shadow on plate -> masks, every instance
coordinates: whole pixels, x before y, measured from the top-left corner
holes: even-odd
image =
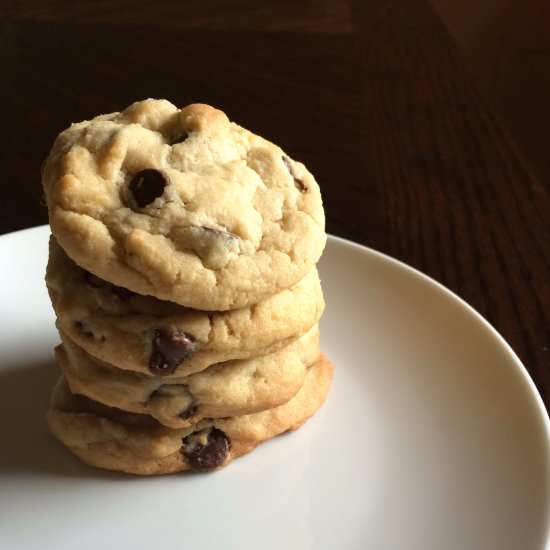
[[[51,358],[39,363],[9,366],[1,365],[0,370],[0,439],[1,443],[0,462],[0,477],[18,475],[46,475],[85,478],[123,479],[132,477],[96,470],[81,463],[59,444],[48,431],[46,417],[50,392],[59,374],[59,369]]]

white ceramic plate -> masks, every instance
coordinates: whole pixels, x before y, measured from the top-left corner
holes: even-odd
[[[48,393],[57,373],[51,351],[57,340],[52,313],[42,279],[46,261],[48,229],[43,227],[0,237],[0,547],[11,550],[48,549],[240,549],[507,550],[536,550],[546,548],[549,524],[550,465],[549,424],[543,405],[523,366],[501,337],[473,310],[440,285],[395,260],[343,240],[331,238],[320,267],[328,305],[322,325],[323,348],[336,365],[334,384],[325,407],[298,432],[279,437],[215,474],[140,478],[103,472],[81,465],[48,435],[44,419]]]

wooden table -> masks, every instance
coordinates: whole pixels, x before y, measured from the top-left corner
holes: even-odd
[[[454,44],[425,0],[313,1],[231,0],[145,3],[135,0],[122,3],[59,0],[50,2],[12,1],[0,6],[0,118],[3,130],[0,158],[4,173],[0,206],[0,233],[46,223],[46,211],[40,200],[40,166],[56,134],[70,123],[125,107],[129,102],[146,97],[165,97],[180,106],[197,100],[224,108],[234,120],[282,145],[294,157],[305,162],[321,183],[330,232],[378,249],[412,265],[449,287],[486,317],[513,347],[529,370],[548,407],[550,400],[550,209],[548,194],[533,176],[514,143],[480,97]]]

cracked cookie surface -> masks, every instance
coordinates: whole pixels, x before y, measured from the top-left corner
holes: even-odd
[[[135,292],[201,310],[228,310],[249,305],[292,286],[307,274],[319,258],[325,245],[324,216],[319,186],[303,164],[293,161],[277,146],[230,121],[223,112],[206,105],[194,104],[179,110],[166,100],[146,100],[132,105],[122,112],[105,115],[72,126],[59,135],[46,162],[42,177],[52,230],[61,245],[72,259],[94,275]]]
[[[91,275],[73,262],[52,237],[50,241],[50,253],[46,277],[49,293],[58,318],[57,326],[90,354],[117,367],[152,375],[151,365],[157,371],[154,352],[164,333],[167,340],[174,332],[187,335],[187,346],[182,349],[180,363],[172,362],[173,370],[168,368],[156,373],[165,376],[183,376],[197,372],[215,363],[235,359],[243,359],[276,351],[307,331],[317,323],[324,309],[324,301],[319,279],[315,268],[296,284],[254,305],[224,312],[202,312],[148,296],[141,296]]]
[[[246,415],[275,407],[291,399],[303,385],[308,368],[320,358],[318,326],[278,352],[261,357],[240,361],[231,361],[214,365],[198,373],[186,377],[162,378],[125,371],[94,359],[62,333],[63,345],[56,347],[56,357],[72,393],[82,395],[101,403],[130,412],[149,415],[157,419],[161,424],[173,428],[182,428],[195,424],[204,418],[215,418]]]
[[[142,475],[163,474],[193,469],[203,471],[216,469],[229,463],[232,459],[251,451],[259,444],[286,431],[299,428],[323,403],[328,392],[332,375],[332,364],[323,356],[309,369],[303,386],[291,400],[281,406],[258,413],[224,419],[205,420],[187,429],[168,429],[149,416],[128,413],[99,404],[86,398],[72,395],[62,377],[52,392],[48,421],[49,429],[59,440],[84,462],[96,467]]]

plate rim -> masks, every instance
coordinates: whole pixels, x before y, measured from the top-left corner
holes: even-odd
[[[452,299],[469,313],[487,329],[497,340],[503,347],[511,358],[516,368],[518,368],[529,387],[537,404],[537,410],[541,414],[547,437],[549,446],[550,446],[550,417],[539,392],[529,372],[521,360],[511,346],[490,322],[470,304],[453,291],[428,275],[404,262],[393,257],[387,254],[353,241],[330,234],[326,234],[330,239],[360,251],[374,256],[381,260],[405,271],[412,275],[421,279],[434,286],[448,297]]]

